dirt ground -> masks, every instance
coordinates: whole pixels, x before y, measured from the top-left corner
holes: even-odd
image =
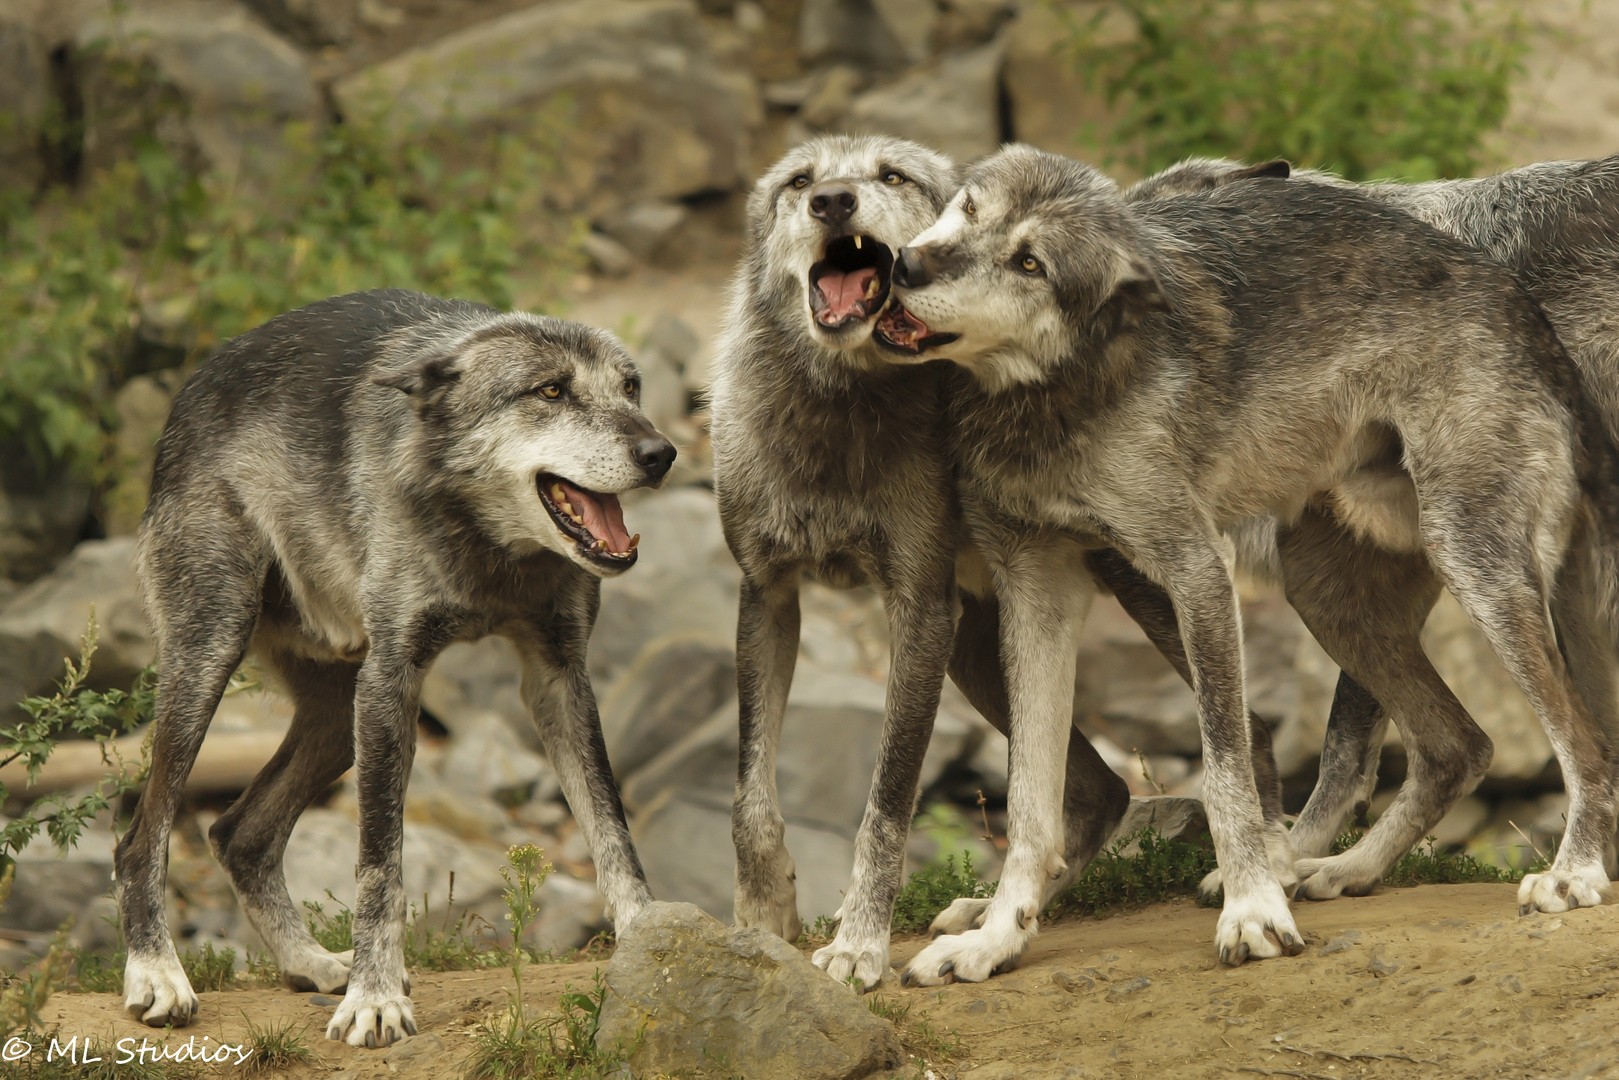
[[[1074,1078],[1281,1076],[1342,1080],[1420,1077],[1582,1080],[1619,1077],[1619,906],[1519,919],[1511,885],[1463,885],[1384,890],[1370,897],[1295,906],[1296,918],[1310,945],[1302,956],[1222,969],[1211,948],[1216,912],[1184,901],[1104,919],[1060,921],[1040,934],[1019,970],[984,984],[906,991],[893,978],[877,992],[959,1036],[966,1052],[958,1060],[930,1062],[936,1080],[1070,1080]],[[319,1037],[336,1001],[277,989],[203,994],[200,1018],[167,1041],[242,1042],[247,1024],[306,1023],[316,1062],[280,1073],[292,1079],[451,1078],[471,1050],[470,1032],[482,1017],[503,1007],[511,976],[504,972],[419,974],[413,993],[421,1035],[387,1051],[357,1051]],[[42,1013],[66,1037],[161,1039],[163,1035],[127,1019],[110,995],[57,995]],[[531,1000],[553,1005],[564,987],[587,988],[599,962],[532,966],[524,979]],[[894,959],[901,962],[923,947],[923,938],[897,940]]]

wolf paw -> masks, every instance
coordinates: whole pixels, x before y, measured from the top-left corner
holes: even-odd
[[[1233,897],[1228,894],[1217,926],[1216,945],[1221,963],[1236,967],[1249,959],[1268,959],[1303,952],[1303,939],[1294,922],[1285,895],[1278,884],[1271,882],[1247,897]]]
[[[1349,858],[1350,852],[1342,855],[1315,859],[1300,859],[1295,865],[1298,883],[1292,894],[1296,899],[1327,900],[1343,895],[1364,896],[1372,892],[1382,880],[1383,868],[1364,868]]]
[[[903,972],[901,982],[908,986],[939,986],[955,981],[979,982],[1014,968],[1035,935],[1037,926],[1033,911],[1028,911],[1017,919],[1000,920],[986,919],[983,927],[958,934],[939,937],[912,959]]]
[[[789,942],[796,941],[803,931],[803,925],[796,908],[796,890],[790,880],[784,890],[775,890],[774,897],[745,896],[739,888],[734,900],[735,922],[737,926],[761,928]]]
[[[167,956],[148,958],[130,956],[126,962],[124,982],[126,996],[125,1008],[150,1027],[185,1026],[199,1010],[199,1002],[179,961],[171,948]]]
[[[1521,883],[1518,895],[1520,916],[1536,913],[1560,913],[1579,907],[1591,907],[1610,902],[1614,896],[1614,889],[1602,867],[1598,866],[1575,870],[1552,870],[1544,873],[1527,875]]]
[[[848,932],[846,923],[831,944],[813,953],[812,962],[837,981],[851,985],[860,994],[880,984],[888,968],[889,943],[887,935],[874,935],[863,941],[860,936]]]
[[[989,898],[957,898],[931,922],[929,929],[931,936],[935,938],[947,935],[959,935],[982,926],[985,914],[991,902]]]
[[[417,1032],[411,1000],[405,995],[371,994],[359,993],[351,987],[326,1029],[326,1038],[333,1040],[341,1040],[354,1047],[385,1047]]]
[[[295,990],[330,994],[346,990],[353,961],[353,950],[338,954],[312,950],[280,964],[283,983]]]

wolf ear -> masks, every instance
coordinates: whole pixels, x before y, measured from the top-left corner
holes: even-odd
[[[1286,159],[1276,159],[1271,161],[1247,167],[1232,174],[1231,180],[1262,178],[1267,177],[1285,179],[1289,178],[1291,174],[1291,165]]]
[[[1158,278],[1146,263],[1138,259],[1130,259],[1114,283],[1113,290],[1097,311],[1095,321],[1108,336],[1135,328],[1153,311],[1171,312],[1172,305]]]
[[[399,390],[422,403],[437,397],[460,377],[460,355],[456,353],[435,355],[413,362],[401,369],[375,374],[371,381],[377,385]]]

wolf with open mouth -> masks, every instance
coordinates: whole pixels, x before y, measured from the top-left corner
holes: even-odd
[[[523,661],[523,695],[591,851],[610,917],[622,927],[651,900],[607,760],[585,658],[602,580],[635,564],[638,538],[626,529],[619,494],[662,482],[676,454],[640,411],[637,371],[613,336],[581,325],[396,290],[335,297],[278,317],[224,345],[177,396],[159,448],[135,563],[155,633],[160,676],[150,779],[115,859],[127,956],[125,1006],[151,1026],[185,1025],[199,1008],[164,919],[167,839],[186,777],[230,675],[248,653],[282,682],[296,706],[292,726],[274,758],[208,833],[245,913],[290,984],[327,993],[347,987],[326,1034],[358,1046],[385,1045],[416,1032],[401,944],[405,911],[400,865],[405,785],[410,772],[423,674],[450,643],[499,634],[512,641]],[[353,952],[332,955],[312,937],[288,893],[280,860],[300,812],[353,764],[361,816]]]

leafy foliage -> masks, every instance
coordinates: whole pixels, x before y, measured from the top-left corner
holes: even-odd
[[[83,181],[77,189],[53,188],[36,198],[0,191],[0,439],[19,439],[42,466],[61,461],[91,480],[106,472],[111,391],[143,369],[198,359],[224,340],[285,311],[328,296],[373,287],[411,288],[511,306],[513,273],[520,265],[567,266],[573,225],[557,215],[538,214],[549,161],[544,131],[492,136],[455,146],[452,166],[424,138],[396,137],[379,124],[349,123],[325,127],[289,126],[284,164],[266,184],[227,183],[191,171],[153,139],[140,145],[133,157]]]
[[[1298,165],[1332,169],[1353,180],[1396,176],[1415,180],[1471,175],[1482,163],[1484,138],[1503,124],[1525,49],[1520,16],[1487,14],[1469,4],[1438,5],[1416,0],[1337,0],[1326,4],[1262,3],[1258,0],[1108,0],[1087,20],[1075,22],[1070,43],[1074,63],[1115,107],[1116,120],[1104,143],[1124,150],[1117,156],[1147,174],[1190,155],[1260,159],[1282,156]],[[1123,22],[1135,31],[1124,40],[1111,31]]]
[[[914,933],[925,931],[934,918],[958,898],[986,897],[993,895],[993,885],[981,881],[970,854],[962,852],[959,870],[955,854],[950,854],[943,860],[915,872],[897,894],[894,909],[893,928],[895,932]]]
[[[1396,887],[1407,887],[1426,884],[1497,883],[1517,883],[1528,873],[1546,869],[1544,865],[1520,869],[1499,866],[1479,859],[1469,854],[1450,852],[1441,849],[1436,837],[1430,836],[1425,841],[1400,858],[1384,877],[1384,884]],[[1364,830],[1351,829],[1340,835],[1334,842],[1332,853],[1338,854],[1349,849],[1364,835]]]
[[[1093,859],[1081,877],[1047,909],[1049,914],[1097,915],[1178,897],[1197,895],[1197,885],[1217,865],[1211,845],[1166,838],[1149,828],[1115,842]],[[1133,855],[1124,854],[1133,843],[1137,848]]]
[[[235,968],[236,954],[234,948],[226,946],[216,950],[211,942],[204,942],[199,949],[190,949],[180,956],[181,965],[194,990],[200,992],[222,991],[233,988],[237,981]]]

